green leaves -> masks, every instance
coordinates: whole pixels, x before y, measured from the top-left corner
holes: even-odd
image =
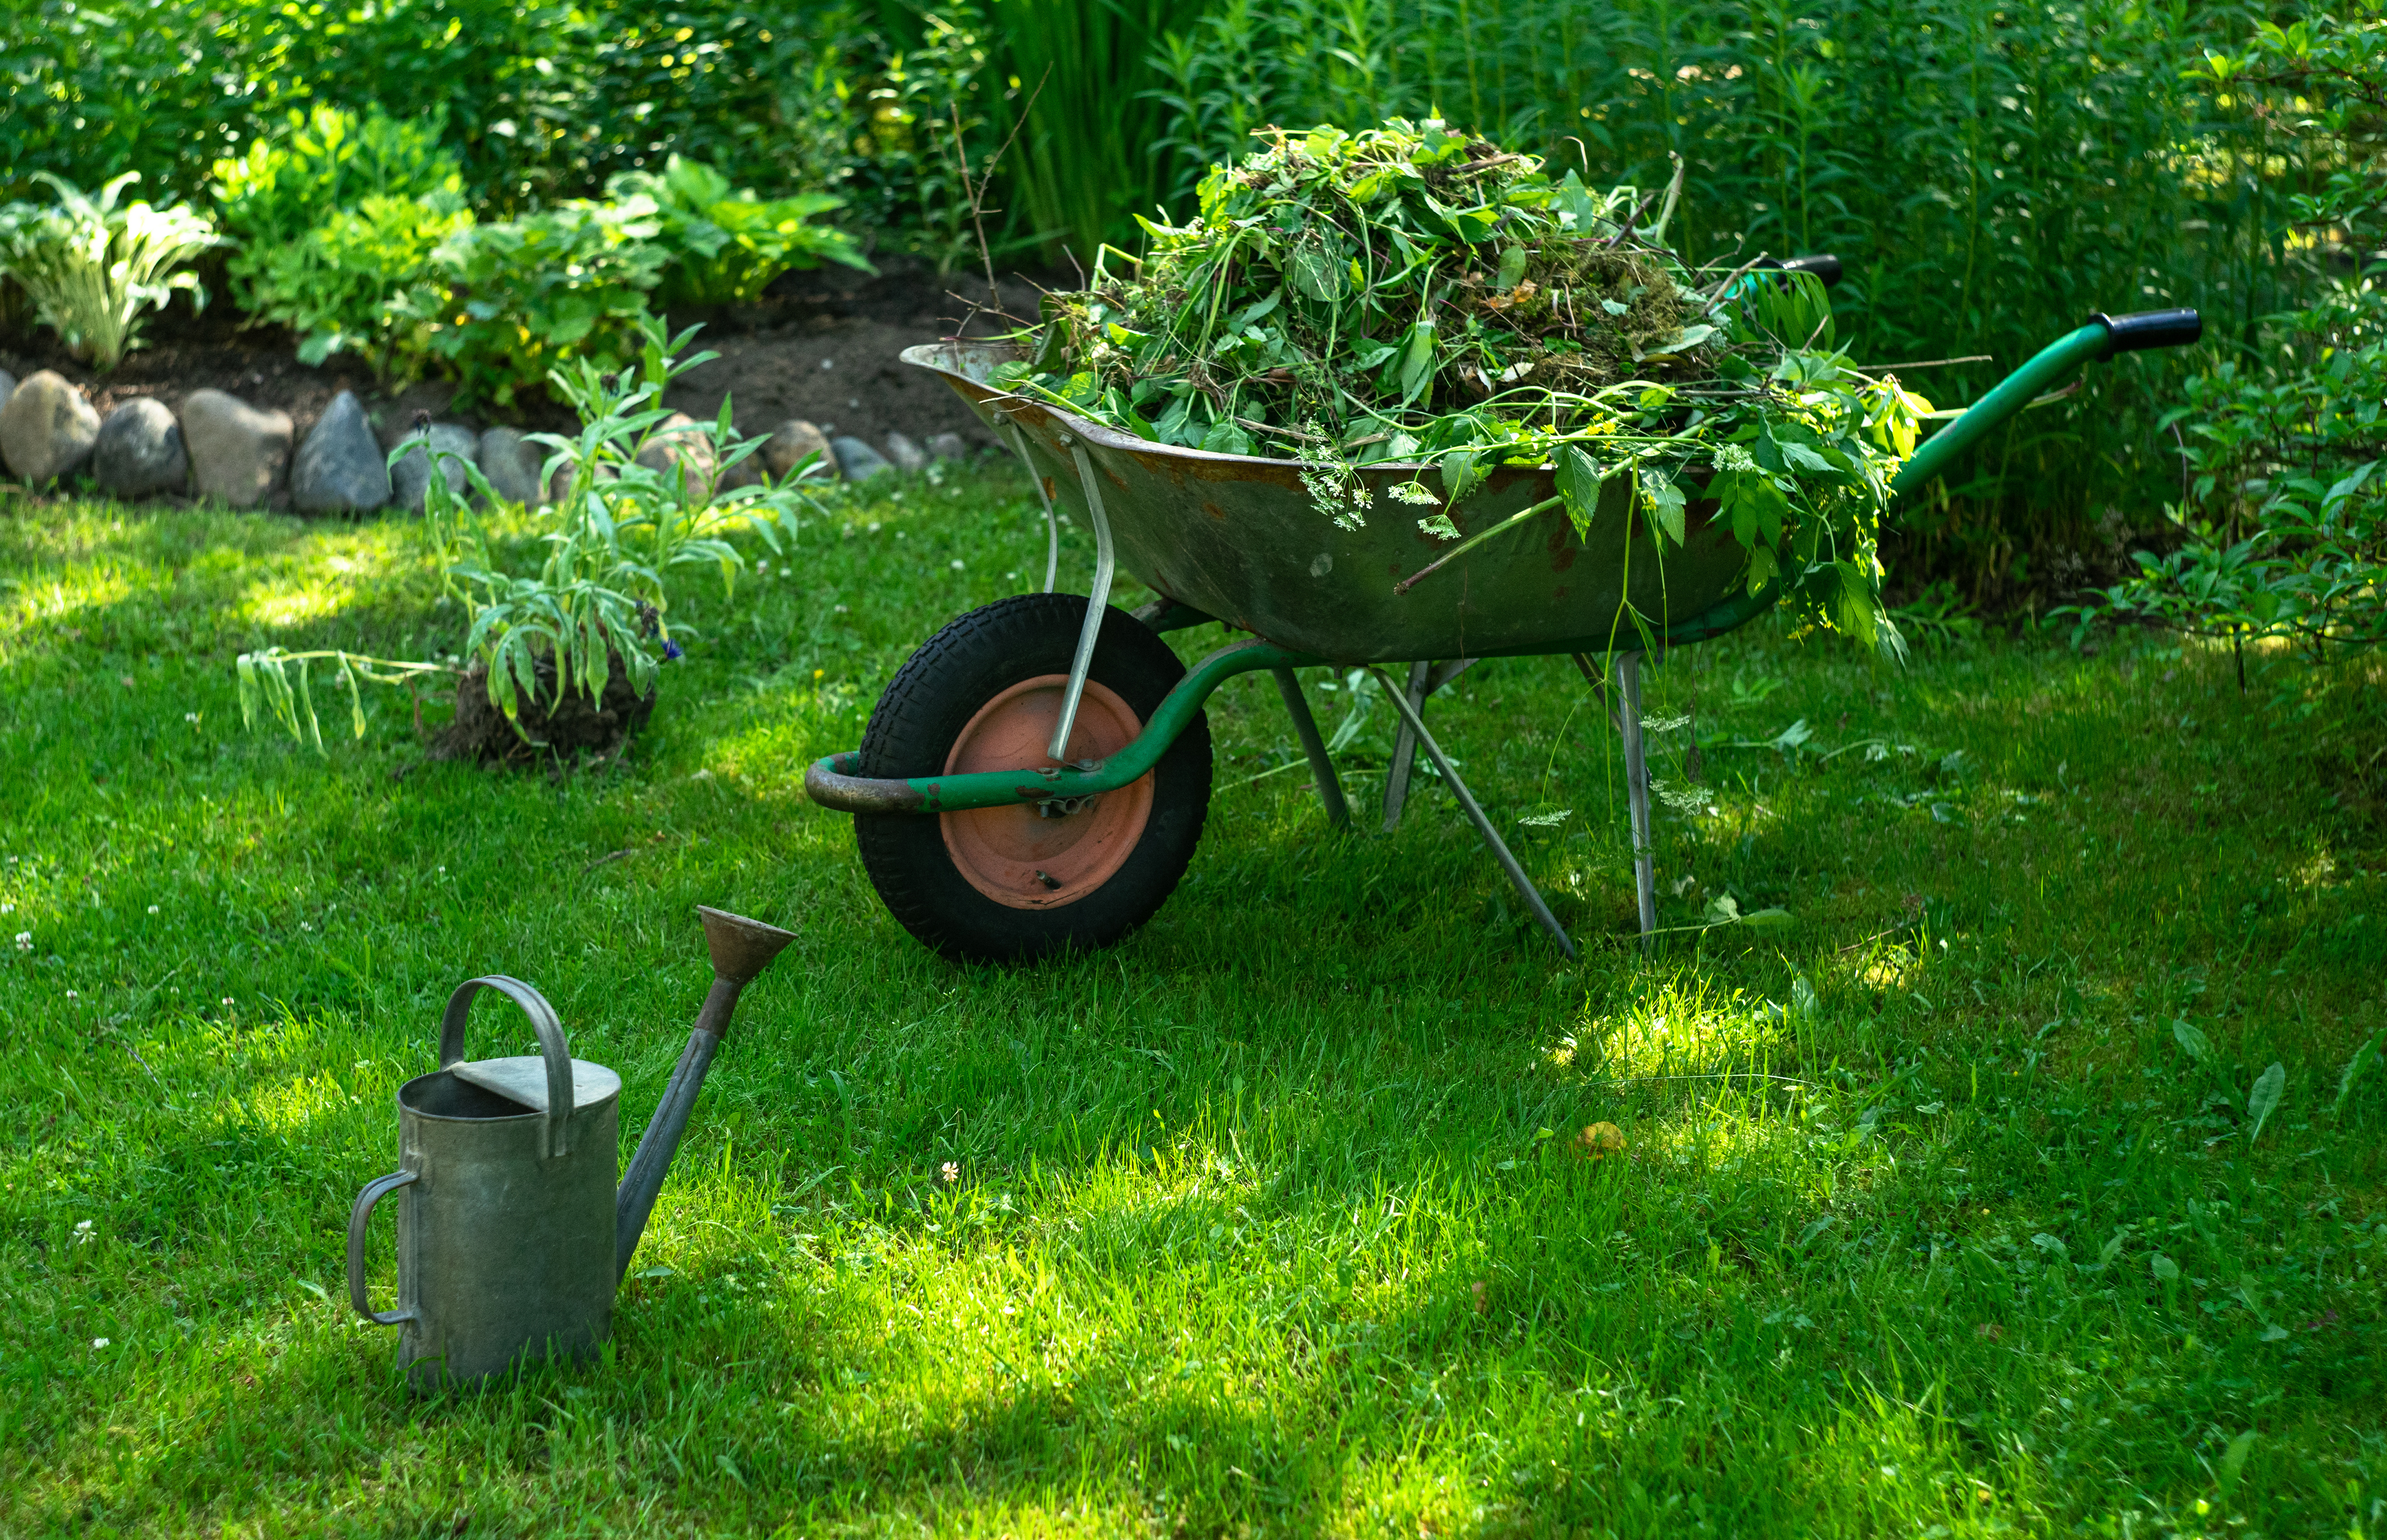
[[[2375,1034],[2351,1056],[2342,1071],[2339,1088],[2332,1108],[2333,1114],[2342,1119],[2359,1079],[2380,1057],[2382,1042],[2387,1042],[2387,1032]]]
[[[1421,318],[1410,326],[1407,343],[1399,360],[1397,381],[1402,407],[1408,406],[1423,395],[1432,378],[1436,324],[1431,318]]]
[[[1560,446],[1556,453],[1558,492],[1579,537],[1586,536],[1598,510],[1603,480],[1598,465],[1582,447],[1572,443]]]
[[[145,310],[164,305],[174,291],[192,292],[195,308],[204,305],[205,292],[184,265],[207,249],[222,244],[210,222],[184,205],[158,209],[143,200],[120,205],[120,195],[141,175],[125,171],[91,196],[48,172],[34,175],[50,185],[57,198],[50,208],[17,203],[0,208],[0,278],[13,279],[32,300],[37,321],[56,331],[71,352],[105,373],[135,344]]]
[[[1651,467],[1639,473],[1639,486],[1653,523],[1679,547],[1686,538],[1686,507],[1685,494],[1665,472]]]
[[[814,221],[814,217],[843,208],[843,199],[821,193],[764,201],[751,189],[734,189],[730,178],[711,165],[673,153],[661,172],[634,171],[618,174],[607,182],[607,196],[619,204],[644,197],[657,213],[656,243],[666,256],[656,298],[666,306],[714,306],[754,301],[769,283],[785,271],[815,268],[827,260],[875,273],[849,234]]]
[[[2247,1107],[2250,1123],[2247,1138],[2250,1145],[2257,1141],[2266,1123],[2280,1104],[2285,1088],[2286,1074],[2282,1064],[2274,1063],[2258,1077],[2251,1089]]]

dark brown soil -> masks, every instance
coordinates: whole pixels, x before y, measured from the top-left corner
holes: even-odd
[[[634,692],[617,660],[600,701],[592,704],[584,693],[575,691],[554,701],[554,663],[544,657],[537,665],[537,700],[524,700],[519,706],[520,732],[488,699],[486,667],[477,664],[459,680],[455,718],[439,735],[433,748],[434,758],[474,760],[487,763],[527,764],[551,758],[570,760],[584,751],[603,754],[613,752],[650,718],[658,697],[652,687],[643,698]]]
[[[877,278],[838,267],[784,275],[758,305],[670,318],[675,329],[702,322],[695,346],[723,355],[688,374],[666,404],[710,420],[728,394],[741,432],[764,435],[791,417],[879,444],[894,430],[919,439],[951,430],[976,446],[993,444],[973,415],[941,381],[895,361],[903,347],[956,335],[971,306],[947,290],[985,299],[984,277],[945,275],[907,259],[889,258]],[[24,320],[0,330],[0,367],[19,378],[52,368],[83,389],[102,416],[132,396],[155,396],[178,413],[184,397],[200,388],[222,389],[256,406],[288,411],[300,441],[340,390],[354,389],[386,436],[403,429],[419,410],[476,429],[502,423],[530,430],[570,431],[571,413],[537,395],[495,415],[450,408],[451,386],[429,380],[402,392],[384,392],[360,362],[336,358],[315,369],[296,360],[297,338],[281,327],[245,327],[224,304],[195,315],[181,297],[150,319],[142,347],[103,377],[69,358],[52,334]],[[1036,284],[1016,275],[1001,284],[1004,308],[1018,317],[1035,315]],[[966,335],[988,335],[1007,324],[981,315]]]

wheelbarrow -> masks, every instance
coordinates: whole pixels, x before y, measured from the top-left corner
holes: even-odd
[[[1295,462],[1159,445],[993,386],[991,372],[1020,352],[1012,345],[952,342],[906,348],[903,361],[941,374],[1029,468],[1047,520],[1045,589],[992,602],[954,620],[911,655],[879,698],[859,748],[812,764],[804,786],[815,803],[853,814],[865,870],[894,917],[928,947],[955,961],[1016,961],[1111,945],[1157,912],[1187,868],[1202,833],[1213,776],[1205,701],[1230,677],[1264,669],[1273,675],[1331,825],[1348,827],[1352,814],[1295,671],[1318,665],[1370,669],[1400,723],[1383,799],[1383,827],[1398,820],[1418,750],[1429,759],[1534,918],[1571,959],[1576,948],[1423,720],[1429,698],[1482,659],[1571,654],[1597,686],[1610,674],[1625,764],[1640,929],[1655,928],[1654,869],[1638,676],[1643,655],[1724,635],[1772,607],[1774,589],[1745,590],[1746,554],[1710,502],[1688,507],[1684,544],[1661,555],[1648,520],[1632,517],[1632,478],[1611,477],[1583,536],[1557,505],[1480,545],[1448,548],[1401,517],[1344,532],[1317,513]],[[1893,495],[1920,488],[1973,443],[2077,367],[2126,351],[2188,344],[2202,334],[2192,309],[2093,318],[2042,350],[1920,446],[1892,486]],[[1553,498],[1552,469],[1500,466],[1449,517],[1466,536],[1495,528]],[[1093,530],[1097,553],[1088,595],[1057,591],[1062,512]],[[1161,636],[1214,623],[1243,634],[1186,668]],[[1159,596],[1130,614],[1107,603],[1122,567]],[[1427,467],[1396,462],[1358,470],[1377,497]],[[1464,552],[1415,587],[1405,582],[1435,561],[1438,549]],[[1838,276],[1827,257],[1783,264]],[[1653,626],[1623,625],[1626,602]]]

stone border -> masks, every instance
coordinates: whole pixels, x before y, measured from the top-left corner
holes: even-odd
[[[434,455],[453,491],[466,489],[461,461],[472,461],[502,497],[535,507],[561,489],[539,486],[543,454],[515,427],[493,427],[481,434],[418,413],[413,425],[377,435],[355,392],[343,390],[296,447],[293,419],[283,410],[257,408],[224,391],[201,388],[185,398],[180,418],[154,397],[133,397],[102,420],[80,389],[53,370],[41,370],[20,383],[0,369],[0,463],[25,482],[41,486],[86,471],[103,492],[119,499],[185,495],[217,499],[235,509],[287,506],[301,513],[365,512],[390,507],[419,513],[425,504]],[[790,419],[772,431],[763,449],[716,479],[706,494],[790,474],[806,457],[816,457],[817,473],[855,482],[967,456],[960,435],[940,432],[922,445],[902,432],[889,434],[882,450],[855,436],[829,436],[810,422]],[[663,471],[686,461],[691,473],[714,481],[709,444],[663,436],[641,452],[640,462]],[[676,412],[661,432],[695,426],[692,419]],[[387,454],[411,440],[422,445],[392,463]]]

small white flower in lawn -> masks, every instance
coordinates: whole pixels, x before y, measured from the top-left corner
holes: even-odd
[[[104,1337],[98,1337],[92,1340],[92,1346],[95,1350],[107,1348],[110,1343],[110,1339]]]
[[[709,781],[714,778],[714,774],[710,769],[701,769],[692,775],[690,778],[696,781]]]
[[[310,922],[301,921],[299,928],[302,931],[310,932],[314,929]]]
[[[153,903],[147,906],[147,913],[154,915],[160,913],[160,906]]]
[[[440,874],[444,874],[447,870],[445,865],[441,865],[436,867],[436,871]]]
[[[1006,581],[1017,581],[1019,574],[1016,570],[1005,574],[1005,577]]]
[[[873,534],[880,532],[882,526],[879,522],[874,521],[867,524],[867,532]]]
[[[840,614],[849,612],[849,607],[841,603],[833,606],[833,612]]]
[[[69,1000],[74,1000],[80,998],[78,991],[69,989],[65,991],[65,997]]]
[[[185,724],[197,725],[200,719],[197,713],[185,713],[184,717]]]
[[[76,1244],[88,1243],[93,1238],[93,1220],[86,1219],[79,1221],[74,1227]]]
[[[947,1161],[941,1166],[940,1172],[941,1180],[947,1184],[954,1183],[958,1179],[960,1169],[956,1162]]]
[[[965,562],[960,559],[954,559],[950,563],[953,570],[957,571],[965,571]]]
[[[23,952],[30,952],[32,948],[32,938],[31,932],[19,932],[15,935],[14,940],[17,950]]]
[[[221,1005],[227,1007],[234,1005],[234,997],[221,997]]]
[[[15,906],[12,902],[8,903],[0,903],[0,914],[9,914],[15,912]]]
[[[758,560],[755,564],[756,574],[766,574],[770,571],[767,560]]]

